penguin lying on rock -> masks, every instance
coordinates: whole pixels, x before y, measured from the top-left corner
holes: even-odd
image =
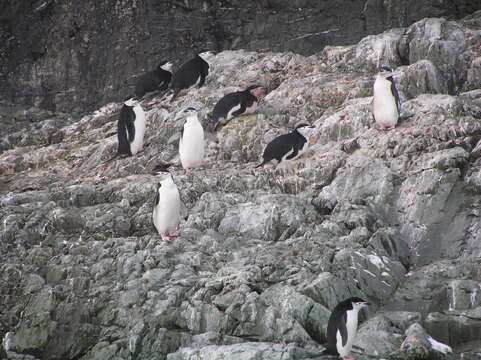
[[[138,99],[142,98],[146,93],[156,91],[158,90],[161,91],[167,90],[171,80],[172,76],[172,62],[161,62],[155,69],[140,76],[136,83],[135,90],[135,94]]]
[[[279,136],[267,144],[263,153],[263,162],[255,167],[257,168],[263,166],[272,160],[276,160],[278,166],[282,161],[287,162],[292,162],[304,153],[305,153],[309,145],[309,137],[311,132],[315,127],[305,123],[302,123],[296,126],[295,130],[290,133]]]
[[[218,130],[221,126],[226,124],[231,118],[245,114],[250,114],[256,111],[260,100],[264,94],[264,88],[259,85],[252,85],[244,90],[230,93],[221,98],[216,104],[212,112],[212,118],[215,122],[214,131]]]
[[[181,65],[177,71],[173,74],[171,86],[174,92],[170,102],[174,101],[180,92],[181,90],[189,88],[197,84],[201,88],[204,84],[209,71],[209,65],[206,59],[214,53],[207,51],[196,54],[193,58]]]

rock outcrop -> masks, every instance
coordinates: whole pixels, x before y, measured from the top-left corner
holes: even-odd
[[[366,297],[372,304],[363,314],[355,355],[361,360],[377,355],[386,359],[460,359],[478,359],[481,352],[481,218],[481,41],[481,11],[457,22],[436,18],[423,19],[407,27],[364,38],[356,45],[330,47],[309,57],[291,53],[266,53],[241,50],[221,52],[211,59],[212,70],[204,87],[191,89],[169,105],[167,95],[158,94],[141,102],[147,114],[146,149],[133,157],[110,161],[116,150],[116,122],[121,104],[113,102],[80,119],[39,109],[2,113],[0,208],[1,225],[0,244],[0,356],[9,359],[159,359],[178,360],[211,359],[321,359],[328,316],[337,302],[350,296]],[[257,114],[233,119],[216,134],[207,135],[205,167],[187,174],[178,164],[177,145],[181,125],[174,118],[186,106],[198,107],[205,129],[213,127],[207,115],[221,95],[254,82],[263,84],[270,90]],[[181,225],[181,235],[170,244],[163,242],[152,226],[151,214],[157,178],[149,174],[160,162],[173,162],[172,172],[187,210]],[[269,167],[261,171],[255,168],[264,145],[279,134],[290,131],[299,120],[316,125],[309,152],[286,174]],[[394,66],[402,104],[402,120],[392,132],[376,131],[371,113],[372,89],[378,56],[381,63]]]
[[[183,58],[192,56],[192,52],[204,48],[217,51],[239,49],[258,51],[292,52],[308,55],[317,53],[327,45],[344,45],[356,43],[365,36],[378,33],[390,28],[405,27],[425,17],[446,17],[457,19],[481,9],[479,0],[351,0],[340,2],[336,0],[313,1],[309,0],[284,1],[274,0],[237,1],[232,0],[105,0],[92,2],[69,0],[1,0],[0,5],[0,96],[16,104],[34,106],[52,111],[83,114],[109,102],[122,100],[133,92],[134,80],[144,72],[152,70],[162,59],[174,60],[178,65]],[[420,51],[428,50],[419,46]]]

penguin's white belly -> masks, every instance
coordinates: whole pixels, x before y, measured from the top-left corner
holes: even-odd
[[[358,317],[358,311],[353,310],[349,310],[347,313],[346,330],[347,328],[347,341],[345,345],[342,345],[342,339],[341,335],[339,331],[337,333],[336,340],[337,338],[336,347],[340,356],[340,357],[344,357],[348,356],[350,352],[352,347],[357,333]]]
[[[241,108],[241,105],[239,104],[237,105],[236,105],[229,111],[227,115],[226,120],[231,120],[229,119],[233,118],[233,113]]]
[[[156,228],[159,234],[164,235],[171,233],[177,230],[178,225],[180,221],[180,196],[177,187],[173,189],[162,189],[159,195],[159,204],[154,207],[153,214],[153,221]]]
[[[253,113],[257,110],[258,106],[258,102],[254,102],[250,107],[247,107],[245,113],[249,114]]]
[[[201,125],[184,128],[184,132],[179,144],[179,148],[180,160],[182,164],[183,168],[193,168],[202,165],[203,160],[204,156],[204,135],[203,130]]]
[[[142,150],[143,146],[146,123],[145,115],[144,111],[136,106],[134,109],[135,116],[136,116],[134,124],[135,130],[135,135],[133,140],[130,144],[131,152],[134,156],[138,151]]]
[[[376,122],[381,125],[388,126],[396,126],[399,116],[396,104],[396,98],[392,95],[390,87],[390,82],[384,79],[380,79],[375,82],[374,88],[373,111],[374,118]]]

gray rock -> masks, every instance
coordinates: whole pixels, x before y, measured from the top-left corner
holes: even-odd
[[[219,346],[208,346],[201,349],[183,348],[174,354],[170,354],[167,358],[169,360],[196,359],[225,359],[226,357],[233,360],[251,360],[284,359],[295,360],[300,359],[313,358],[319,354],[319,352],[307,351],[292,344],[285,345],[259,342],[247,343]]]
[[[78,120],[65,115],[27,110],[15,126],[11,112],[0,112],[8,130],[0,159],[1,184],[0,189],[0,336],[3,340],[0,357],[14,359],[118,359],[252,358],[329,359],[320,355],[330,312],[338,302],[354,295],[372,302],[362,313],[355,357],[363,360],[373,355],[405,360],[420,356],[448,359],[428,337],[451,346],[456,355],[475,359],[479,331],[481,231],[480,221],[481,119],[481,93],[474,78],[479,50],[476,38],[480,12],[462,22],[433,18],[367,38],[357,45],[326,48],[323,52],[307,57],[291,53],[259,53],[245,50],[220,52],[210,60],[212,70],[204,87],[188,90],[169,106],[161,94],[151,94],[141,102],[148,116],[144,150],[135,156],[111,160],[116,150],[116,123],[121,103],[110,103]],[[170,244],[162,241],[152,225],[152,206],[158,178],[149,174],[158,163],[168,163],[185,205],[178,235]],[[375,128],[370,109],[378,48],[382,62],[395,66],[402,103],[402,119],[394,130],[382,133]],[[286,172],[269,165],[262,171],[255,169],[264,145],[277,136],[288,132],[301,120],[316,125],[308,151]],[[179,110],[191,104],[199,108],[206,131],[206,164],[196,171],[186,172],[178,164]],[[233,119],[214,135],[208,114],[219,97],[255,82],[266,86],[269,92],[256,114]],[[386,1],[386,14],[394,14],[400,3]],[[372,14],[374,2],[365,3],[365,14]],[[72,106],[86,101],[80,91]],[[17,130],[29,122],[29,133]],[[427,332],[412,324],[421,324]]]

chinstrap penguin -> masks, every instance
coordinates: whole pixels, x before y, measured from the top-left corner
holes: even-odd
[[[382,66],[380,73],[377,74],[373,90],[374,94],[372,108],[373,116],[379,130],[384,131],[393,129],[396,125],[400,116],[400,98],[392,74],[392,69],[386,66]]]
[[[311,132],[314,127],[304,123],[302,123],[296,126],[295,130],[290,133],[278,136],[265,147],[263,154],[263,160],[256,168],[260,167],[273,160],[277,160],[277,165],[283,161],[294,160],[306,151],[309,145],[309,137]]]
[[[171,80],[172,76],[172,62],[161,62],[155,69],[146,73],[139,77],[136,83],[135,90],[135,94],[138,99],[142,98],[146,93],[156,91],[158,90],[161,91],[167,90]]]
[[[146,120],[144,111],[138,102],[132,99],[125,101],[121,109],[117,127],[118,147],[117,156],[122,155],[130,156],[134,155],[143,149],[144,136],[146,124]]]
[[[181,201],[179,192],[177,187],[173,180],[173,176],[170,173],[157,184],[156,195],[152,214],[153,218],[153,223],[157,231],[164,241],[170,241],[172,237],[180,235],[178,228],[180,221],[180,213]]]
[[[174,92],[170,102],[174,101],[182,89],[187,89],[197,84],[201,88],[204,84],[209,71],[209,65],[206,59],[213,53],[209,51],[199,53],[193,58],[181,65],[177,71],[173,74],[171,86]]]
[[[231,118],[244,114],[250,114],[256,111],[259,103],[264,93],[264,88],[259,85],[252,85],[242,91],[239,91],[227,94],[216,103],[212,112],[212,117],[215,122],[214,130],[217,130],[221,125],[225,125]]]
[[[329,354],[336,355],[346,360],[353,358],[348,357],[357,334],[358,320],[359,311],[363,308],[369,305],[369,303],[358,297],[352,297],[343,301],[336,305],[331,314],[328,322],[327,331],[327,348],[326,353]]]
[[[179,140],[179,150],[180,160],[183,168],[188,171],[194,168],[196,168],[202,165],[204,157],[204,133],[203,128],[198,118],[197,111],[195,108],[189,107],[183,111],[182,115],[186,118],[185,122],[183,126],[181,136]]]

